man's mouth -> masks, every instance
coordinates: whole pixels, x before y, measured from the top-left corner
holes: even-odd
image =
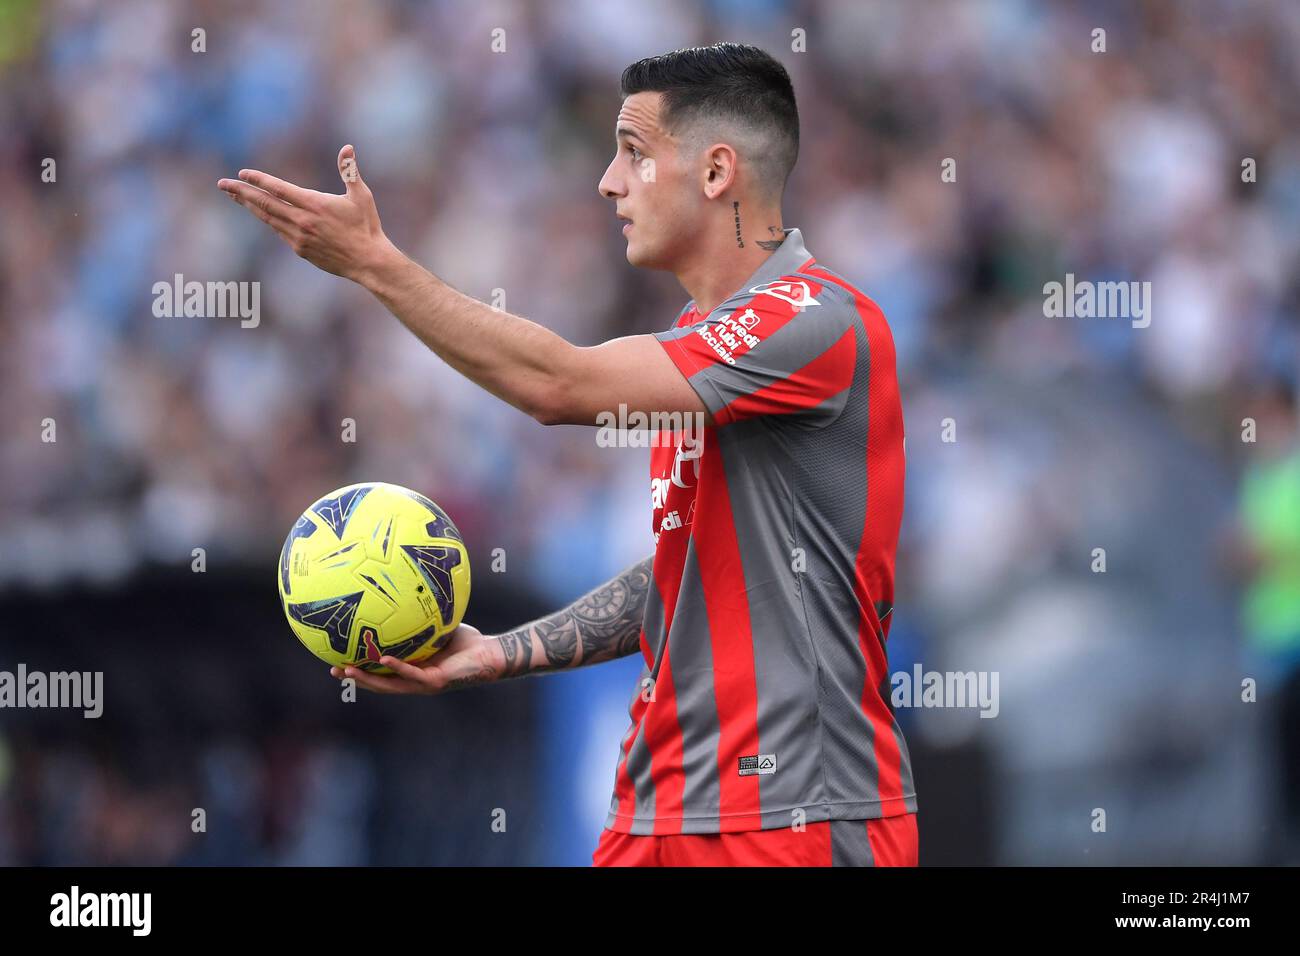
[[[622,229],[623,234],[626,236],[633,224],[631,218],[618,213],[616,217],[620,220],[625,220],[625,224]]]

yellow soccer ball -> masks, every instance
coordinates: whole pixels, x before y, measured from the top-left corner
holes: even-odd
[[[352,665],[371,672],[390,673],[378,660],[385,655],[416,662],[441,650],[464,616],[470,593],[470,564],[462,537],[446,513],[427,497],[403,487],[387,483],[373,482],[350,485],[324,496],[306,510],[291,529],[280,555],[278,582],[282,606],[293,632],[308,650],[331,665]]]

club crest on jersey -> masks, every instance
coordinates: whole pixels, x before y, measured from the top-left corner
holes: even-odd
[[[758,285],[748,290],[754,294],[766,294],[790,303],[795,306],[801,308],[820,304],[811,294],[810,288],[806,282],[795,280],[791,281],[781,280]]]

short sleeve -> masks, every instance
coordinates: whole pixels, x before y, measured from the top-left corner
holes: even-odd
[[[856,312],[851,299],[839,289],[797,277],[786,277],[733,296],[704,318],[654,335],[720,425],[765,415],[780,416],[818,428],[831,423],[843,409],[852,386],[858,354]]]

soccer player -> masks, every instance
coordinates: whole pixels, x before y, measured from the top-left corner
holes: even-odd
[[[487,636],[463,624],[443,652],[417,665],[385,657],[391,676],[333,667],[332,674],[381,693],[429,693],[640,654],[644,662],[617,763],[610,810],[593,859],[597,865],[916,865],[916,800],[906,745],[889,704],[886,644],[893,599],[894,558],[903,505],[904,431],[891,333],[877,305],[810,254],[799,230],[784,226],[780,201],[799,148],[798,114],[790,76],[774,58],[752,46],[721,44],[647,58],[624,70],[615,154],[597,187],[622,221],[631,265],[672,271],[692,298],[667,330],[578,348],[540,325],[464,296],[402,254],[386,237],[350,145],[338,154],[345,195],[313,192],[252,169],[217,184],[317,267],[360,283],[447,363],[488,391],[545,424],[596,424],[599,413],[660,413],[683,423],[650,453],[653,554],[563,610],[504,634]]]

